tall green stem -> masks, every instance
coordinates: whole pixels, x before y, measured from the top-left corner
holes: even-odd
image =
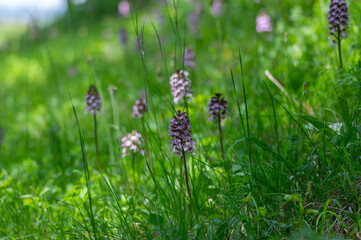
[[[97,160],[97,167],[100,172],[102,170],[100,158],[99,151],[98,143],[97,128],[97,124],[96,113],[93,114],[94,130],[94,137],[95,145]]]
[[[186,108],[186,112],[189,117],[188,105],[187,98],[187,93],[185,90],[185,93],[183,97],[184,103],[184,107]]]
[[[339,59],[340,69],[344,68],[343,67],[342,57],[341,44],[341,39],[342,41],[341,35],[341,31],[339,27],[338,30],[337,40],[338,44],[338,51]]]
[[[133,151],[132,156],[132,163],[133,177],[134,185],[136,183],[135,174],[135,155]]]
[[[185,178],[187,190],[190,200],[190,201],[193,206],[193,202],[191,193],[189,185],[188,178],[187,166],[186,161],[184,148],[182,146],[182,156],[184,164],[184,168]]]
[[[142,127],[144,139],[145,147],[147,158],[149,162],[149,165],[152,171],[154,170],[153,167],[153,163],[150,156],[149,145],[148,146],[147,134],[144,121],[145,121],[143,116],[142,118],[141,116]]]
[[[222,135],[221,119],[221,116],[219,112],[218,114],[218,120],[219,136],[220,144],[222,156],[223,160],[225,158],[224,149]]]
[[[183,161],[183,157],[180,162],[180,170],[179,181],[179,185],[180,193],[183,194],[183,191],[182,193],[183,189],[183,163],[184,165]]]

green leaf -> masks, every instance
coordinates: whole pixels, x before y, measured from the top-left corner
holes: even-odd
[[[263,217],[266,217],[268,213],[267,209],[265,207],[261,207],[257,210],[259,211],[259,215]]]
[[[306,209],[305,213],[306,211],[306,213],[315,214],[315,215],[320,213],[318,212],[320,211],[313,209]]]
[[[361,136],[361,126],[357,125],[355,125],[355,127],[357,130],[360,136]]]
[[[245,203],[251,201],[252,197],[252,195],[250,192],[247,197],[242,199],[241,202]]]
[[[228,226],[228,223],[227,222],[223,224],[217,229],[216,235],[216,239],[223,240],[221,239],[226,239]]]
[[[163,226],[164,222],[164,218],[160,215],[152,213],[150,213],[149,216],[149,223],[152,225],[159,226]]]
[[[312,125],[320,131],[323,130],[325,134],[326,135],[330,138],[334,137],[336,134],[336,132],[332,130],[329,126],[330,123],[323,121],[320,120],[314,117],[308,115],[300,114],[296,114],[299,116],[304,120],[311,124]]]

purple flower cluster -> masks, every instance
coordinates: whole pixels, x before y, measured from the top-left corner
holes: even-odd
[[[191,47],[186,47],[184,53],[184,66],[188,68],[189,69],[194,69],[196,64],[195,59],[195,53]]]
[[[189,152],[193,154],[193,149],[195,149],[195,143],[191,135],[191,129],[190,131],[191,125],[189,119],[186,113],[184,111],[182,114],[181,110],[177,110],[177,115],[172,118],[170,122],[169,133],[170,138],[171,136],[171,145],[170,149],[178,155],[183,157],[183,153]]]
[[[336,43],[336,39],[332,39],[334,37],[337,39],[343,37],[341,38],[346,38],[348,37],[347,28],[348,30],[349,19],[349,15],[347,3],[343,0],[332,0],[329,7],[328,16],[328,23],[330,31],[329,33],[330,35],[329,39],[333,41],[333,43]]]
[[[86,96],[86,100],[85,102],[86,106],[85,113],[91,112],[90,113],[93,115],[95,115],[97,110],[100,114],[101,112],[101,99],[99,95],[97,90],[94,85],[91,85]]]
[[[227,109],[228,108],[227,103],[227,102],[223,97],[221,98],[222,93],[216,93],[216,96],[211,98],[209,104],[208,102],[209,112],[206,114],[210,115],[208,119],[208,121],[213,121],[219,118],[220,116],[223,120],[228,112]]]
[[[118,12],[121,17],[126,17],[130,15],[130,7],[128,1],[124,0],[125,1],[120,1],[118,5]]]
[[[259,32],[271,32],[272,30],[272,22],[270,18],[267,14],[261,13],[263,14],[258,15],[256,21],[256,31]]]
[[[122,143],[121,147],[123,148],[122,151],[122,157],[125,157],[127,154],[127,149],[128,149],[134,153],[138,152],[139,151],[143,156],[145,153],[143,149],[142,151],[142,143],[143,139],[141,138],[141,134],[135,130],[133,130],[132,133],[128,133],[126,136],[121,139]]]
[[[178,101],[184,97],[191,98],[192,98],[192,92],[190,88],[191,86],[191,82],[189,78],[188,77],[189,73],[186,71],[181,70],[177,70],[172,75],[170,79],[170,84],[172,89],[172,93],[174,97],[174,102],[178,104]]]
[[[133,118],[137,117],[141,118],[147,111],[147,106],[146,102],[144,98],[141,98],[136,101],[134,106],[133,107],[133,111],[132,116]]]
[[[200,29],[201,17],[203,10],[204,7],[202,3],[198,3],[194,10],[190,12],[190,13],[188,16],[188,25],[191,33],[197,37],[200,37]]]
[[[211,13],[213,17],[218,17],[222,15],[223,11],[223,5],[221,0],[214,0],[211,7]]]
[[[118,33],[119,41],[121,45],[126,45],[126,44],[128,41],[128,33],[126,29],[124,28],[123,28],[119,30]]]

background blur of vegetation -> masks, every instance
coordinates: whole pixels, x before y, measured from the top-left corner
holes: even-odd
[[[361,3],[357,0],[349,0],[350,20],[349,38],[343,41],[343,54],[346,67],[344,72],[337,71],[337,52],[328,39],[327,15],[329,0],[230,0],[224,1],[222,14],[212,14],[212,0],[196,1],[186,0],[170,1],[130,0],[132,13],[120,15],[117,0],[89,0],[79,4],[67,0],[68,8],[65,14],[49,24],[40,27],[34,20],[19,30],[1,24],[4,34],[0,38],[0,239],[29,236],[44,240],[51,236],[61,239],[82,237],[92,239],[105,235],[130,239],[196,239],[225,239],[229,238],[278,239],[305,228],[311,228],[320,235],[333,236],[340,234],[350,238],[359,239],[361,226],[360,209],[360,176],[361,158],[359,116],[360,96]],[[196,68],[189,71],[195,98],[190,103],[192,129],[199,153],[191,162],[192,185],[197,203],[196,211],[188,208],[186,197],[177,186],[179,162],[169,151],[168,123],[174,112],[169,83],[169,78],[173,71],[183,67],[182,54],[184,46],[191,46],[195,52]],[[130,158],[121,158],[116,140],[135,129],[140,129],[141,123],[131,117],[132,105],[146,90],[152,99],[153,108],[146,121],[156,167],[155,178],[148,170],[143,157],[137,156],[138,190],[132,184]],[[90,84],[96,84],[103,101],[103,114],[98,117],[101,158],[106,168],[104,174],[114,186],[114,192],[110,191],[106,181],[94,169],[91,173],[92,189],[96,199],[93,203],[95,218],[89,212],[86,178],[83,172],[82,151],[72,107],[73,103],[78,115],[90,169],[94,166],[95,158],[91,117],[84,114],[85,94]],[[230,112],[223,124],[226,150],[230,150],[228,158],[233,162],[231,184],[225,189],[220,156],[215,126],[206,121],[207,101],[216,92],[222,92],[227,100]],[[250,136],[263,142],[252,145],[254,158],[252,163],[246,145],[237,141],[244,138],[237,107],[238,99],[242,115],[250,120]],[[269,14],[273,23],[272,33],[256,33],[256,16],[262,13]],[[239,59],[239,50],[242,55],[249,115],[245,116],[245,107]],[[280,91],[265,74],[266,70],[285,88],[285,92]],[[237,94],[233,91],[230,69],[235,77]],[[91,228],[95,225],[100,229],[97,234]]]

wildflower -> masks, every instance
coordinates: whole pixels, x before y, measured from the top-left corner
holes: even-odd
[[[85,113],[91,112],[90,113],[93,115],[95,115],[97,110],[100,114],[101,112],[101,99],[99,95],[97,90],[94,85],[91,85],[86,96],[86,102],[85,100],[86,108]]]
[[[271,32],[272,30],[272,22],[270,18],[267,14],[261,13],[263,14],[258,15],[256,21],[256,31],[259,32]]]
[[[165,20],[165,18],[163,14],[160,10],[155,10],[154,13],[155,17],[159,23],[163,23]]]
[[[91,85],[86,96],[86,102],[85,100],[86,107],[85,111],[86,115],[89,111],[91,113],[93,117],[94,129],[94,139],[96,152],[97,160],[97,165],[99,172],[102,168],[100,158],[98,142],[97,131],[97,123],[96,114],[97,110],[100,114],[101,112],[101,100],[97,90],[94,85]]]
[[[221,148],[222,158],[223,158],[225,162],[225,167],[227,171],[230,168],[225,160],[224,148],[223,143],[222,132],[221,119],[224,119],[226,114],[228,113],[227,108],[228,108],[227,103],[227,101],[222,97],[221,99],[221,93],[216,93],[214,97],[211,98],[209,103],[208,104],[209,110],[207,114],[210,115],[207,121],[211,121],[218,120],[218,127],[220,144]]]
[[[181,99],[184,97],[188,98],[192,98],[192,92],[190,88],[191,86],[191,82],[189,78],[188,77],[189,73],[186,71],[181,70],[177,70],[172,75],[170,79],[170,84],[172,89],[172,93],[174,97],[174,102],[176,103]]]
[[[184,153],[189,152],[193,154],[193,149],[195,149],[195,143],[192,138],[190,129],[191,127],[188,116],[184,111],[182,114],[181,110],[177,110],[177,115],[172,118],[170,124],[169,131],[169,135],[171,138],[170,143],[171,141],[171,145],[170,149],[178,155],[183,156]]]
[[[136,101],[134,106],[133,107],[133,112],[132,114],[133,118],[137,117],[141,118],[147,111],[147,107],[146,102],[144,98],[141,98]]]
[[[183,162],[184,166],[184,172],[185,180],[187,188],[188,195],[190,199],[191,204],[193,204],[192,196],[189,185],[187,167],[185,153],[189,152],[190,153],[194,154],[193,149],[195,149],[195,144],[191,135],[190,127],[191,127],[187,114],[178,110],[177,112],[177,116],[174,116],[171,120],[169,128],[169,135],[171,138],[171,144],[170,149],[178,155],[182,157]],[[182,174],[182,166],[181,168],[181,176]]]
[[[200,28],[200,14],[195,11],[192,11],[188,16],[188,23],[190,30],[192,34],[197,34],[199,32]]]
[[[128,34],[126,29],[125,28],[121,28],[123,29],[120,29],[118,33],[119,41],[121,45],[126,45],[126,44],[128,40]]]
[[[217,0],[213,1],[211,8],[211,13],[213,17],[218,17],[222,15],[223,11],[223,5],[221,0]]]
[[[120,15],[120,16],[125,17],[129,16],[130,12],[130,8],[129,4],[127,0],[123,0],[125,1],[120,1],[118,5],[118,11]]]
[[[349,20],[349,15],[347,3],[343,0],[332,0],[329,7],[328,16],[328,23],[330,31],[329,33],[330,35],[329,40],[333,39],[332,40],[333,44],[336,43],[335,37],[339,42],[342,36],[342,38],[347,38],[348,36],[347,30],[349,27],[348,28]]]
[[[208,119],[208,121],[213,121],[217,119],[218,117],[218,116],[223,119],[224,119],[226,114],[228,113],[227,108],[228,108],[227,103],[227,102],[223,97],[221,98],[222,93],[215,93],[216,96],[211,98],[210,102],[208,104],[209,110],[207,114],[210,115]]]
[[[200,36],[199,31],[200,30],[201,14],[204,8],[202,3],[198,3],[195,9],[193,11],[192,10],[188,16],[188,24],[190,31],[193,35],[198,35],[198,37]]]
[[[184,66],[190,69],[194,69],[195,65],[196,65],[194,57],[195,57],[195,54],[192,48],[190,47],[186,47],[184,53]]]
[[[126,136],[121,139],[122,143],[121,147],[123,148],[122,151],[122,155],[120,156],[125,157],[127,154],[127,149],[128,149],[134,153],[139,152],[143,155],[144,155],[144,151],[142,149],[142,142],[143,140],[141,135],[138,131],[134,130],[133,129],[132,133],[128,133]]]

